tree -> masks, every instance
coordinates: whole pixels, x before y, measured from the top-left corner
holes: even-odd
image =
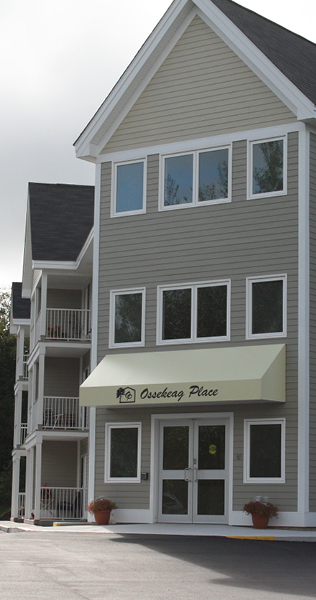
[[[277,141],[265,142],[254,145],[254,163],[258,161],[258,165],[254,164],[254,189],[254,193],[267,193],[275,191],[279,191],[283,189],[283,140],[275,140]]]
[[[6,289],[2,288],[0,291],[0,513],[2,508],[10,506],[11,490],[11,454],[13,442],[14,408],[14,391],[15,369],[16,340],[15,336],[10,335],[10,292]]]

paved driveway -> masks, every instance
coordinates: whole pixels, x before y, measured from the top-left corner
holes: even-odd
[[[37,533],[0,534],[0,600],[12,600],[158,600],[277,600],[316,599],[316,544],[305,542],[276,542],[219,538],[175,536],[103,535],[72,533],[65,532],[61,535],[43,532]]]

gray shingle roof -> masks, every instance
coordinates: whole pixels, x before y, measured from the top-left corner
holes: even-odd
[[[12,313],[13,319],[30,319],[30,300],[22,297],[21,295],[22,291],[22,283],[18,282],[14,282],[12,285],[11,301],[12,303]]]
[[[93,226],[94,208],[94,187],[82,185],[29,183],[30,214],[31,228],[32,260],[57,261],[72,261],[76,260]]]
[[[213,0],[211,1],[246,35],[288,79],[316,105],[316,45],[302,37],[265,18],[250,10],[239,5],[231,0]]]

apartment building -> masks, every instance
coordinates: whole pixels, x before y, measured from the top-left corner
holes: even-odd
[[[315,159],[316,45],[230,0],[175,0],[74,145],[78,157],[96,163],[95,277],[93,282],[92,373],[80,389],[80,406],[91,407],[89,497],[105,495],[118,503],[115,519],[121,522],[220,523],[245,525],[252,522],[242,511],[243,504],[258,495],[266,496],[280,508],[279,526],[316,526],[315,369]]]
[[[91,300],[94,188],[90,186],[30,183],[28,189],[25,246],[22,283],[13,283],[12,290],[11,332],[17,334],[17,358],[15,396],[15,414],[13,464],[12,518],[32,519],[36,522],[47,520],[86,519],[86,505],[88,434],[89,422],[88,409],[79,406],[79,385],[88,375],[90,366],[91,328]]]
[[[315,324],[316,266],[316,112],[316,45],[230,0],[175,0],[75,143],[76,157],[96,163],[93,234],[93,188],[81,193],[74,223],[60,217],[65,227],[49,221],[45,203],[29,204],[21,298],[31,300],[29,373],[27,436],[22,445],[16,444],[13,457],[26,456],[26,517],[76,518],[76,505],[85,506],[84,499],[105,495],[117,503],[116,522],[215,523],[250,525],[252,520],[241,511],[245,502],[258,495],[268,496],[279,508],[278,526],[316,527],[316,335]],[[67,402],[74,399],[80,418],[74,421]],[[57,500],[61,489],[70,490],[70,500]],[[36,187],[43,199],[52,186]],[[14,479],[15,499],[19,491],[16,473]],[[79,211],[91,208],[90,220]],[[80,322],[73,335],[70,324]]]

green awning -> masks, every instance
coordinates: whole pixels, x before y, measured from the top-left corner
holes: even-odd
[[[285,344],[266,344],[265,345],[222,348],[123,353],[106,355],[80,388],[80,406],[146,406],[174,404],[191,404],[233,402],[285,402]]]

